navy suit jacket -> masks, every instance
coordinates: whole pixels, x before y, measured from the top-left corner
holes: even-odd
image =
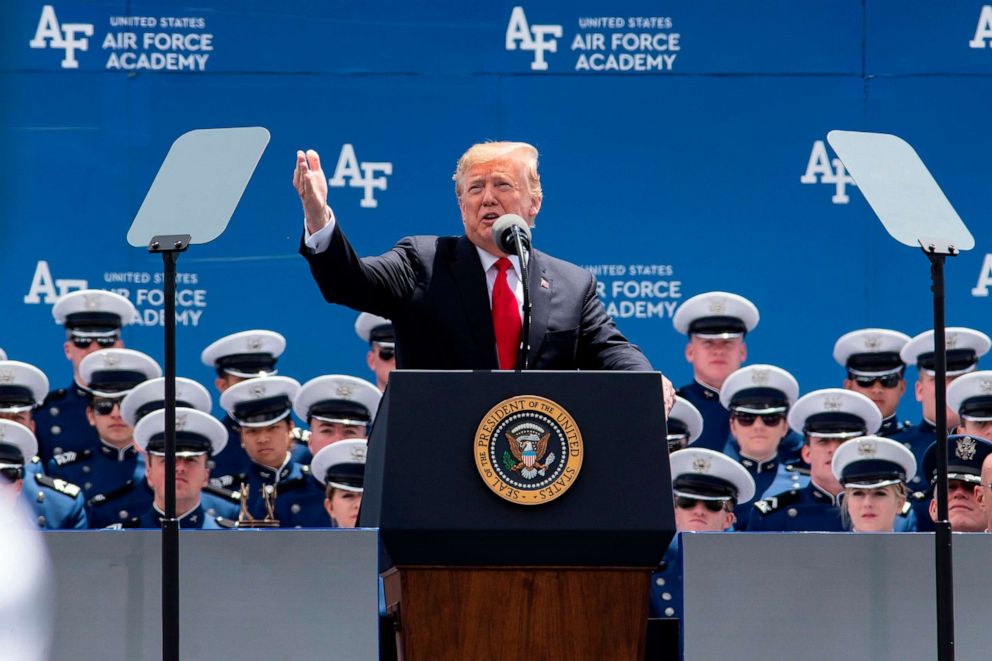
[[[308,260],[312,274],[326,300],[391,319],[395,330],[397,367],[401,369],[457,370],[462,369],[499,369],[487,284],[477,249],[466,237],[417,236],[404,238],[385,254],[374,257],[359,258],[336,223],[328,249],[315,255],[301,242],[301,254]],[[529,275],[532,304],[529,368],[544,370],[653,370],[646,357],[619,332],[597,296],[595,278],[582,268],[534,250],[531,257]]]

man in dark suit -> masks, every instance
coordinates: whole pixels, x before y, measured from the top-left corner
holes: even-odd
[[[417,236],[405,238],[382,256],[360,258],[348,242],[327,203],[327,182],[316,151],[298,152],[294,181],[303,205],[306,226],[301,250],[326,300],[393,320],[398,369],[513,369],[521,327],[523,290],[518,256],[505,256],[492,237],[492,224],[503,214],[518,214],[532,225],[542,203],[536,148],[524,143],[497,142],[474,145],[460,158],[454,179],[465,235],[458,237]],[[652,370],[650,363],[616,328],[597,296],[594,278],[584,269],[535,250],[531,257],[529,277],[533,308],[529,338],[529,367],[533,369]],[[665,383],[666,411],[675,400],[666,378]]]

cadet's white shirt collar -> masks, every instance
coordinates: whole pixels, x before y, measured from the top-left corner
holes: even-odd
[[[177,520],[181,520],[190,515],[194,512],[200,507],[201,503],[199,501],[193,507],[184,513],[177,515]],[[160,516],[165,517],[165,512],[158,508],[158,506],[153,503],[153,508]]]

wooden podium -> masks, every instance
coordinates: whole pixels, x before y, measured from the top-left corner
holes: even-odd
[[[647,623],[649,578],[668,545],[674,526],[660,379],[658,373],[496,372],[434,372],[394,371],[371,434],[360,526],[380,528],[385,603],[396,624],[398,658],[407,660],[643,659]],[[546,399],[570,415],[581,434],[583,453],[580,469],[566,490],[547,502],[527,506],[500,497],[484,478],[477,460],[480,425],[496,405],[521,396]]]

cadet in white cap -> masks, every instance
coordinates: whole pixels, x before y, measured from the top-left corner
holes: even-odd
[[[960,423],[956,433],[971,435],[992,440],[992,370],[984,370],[963,375],[954,380],[947,388],[947,404],[949,409],[957,412]]]
[[[369,345],[369,350],[367,354],[367,362],[369,369],[376,375],[376,386],[381,392],[385,390],[388,380],[389,373],[396,368],[395,349],[395,338],[393,326],[390,320],[363,311],[358,317],[355,324],[356,335]]]
[[[47,466],[54,454],[82,450],[94,444],[98,440],[94,430],[87,421],[85,411],[88,401],[85,380],[80,376],[79,368],[83,358],[100,349],[123,347],[121,328],[132,323],[138,312],[128,299],[118,294],[102,290],[80,290],[63,295],[55,303],[52,310],[55,321],[65,327],[64,355],[73,366],[73,379],[67,387],[54,390],[49,393],[42,407],[35,412],[36,430],[42,466]]]
[[[126,395],[121,404],[121,415],[126,422],[133,427],[143,418],[154,411],[165,409],[165,378],[157,378],[139,384]],[[203,489],[202,502],[208,514],[233,519],[237,518],[240,507],[240,493],[210,484]],[[206,388],[197,382],[183,377],[176,377],[176,406],[198,410],[209,415],[212,407],[212,399]],[[211,455],[223,451],[226,441],[208,454],[206,459],[208,469],[212,467]],[[145,490],[150,507],[152,492]],[[135,512],[136,507],[130,509]]]
[[[348,439],[328,446],[317,452],[311,465],[313,475],[326,489],[324,507],[334,527],[355,528],[362,498],[367,449],[366,439]]]
[[[788,413],[788,421],[791,428],[803,434],[805,443],[802,449],[803,458],[810,466],[810,482],[804,489],[792,490],[755,502],[747,526],[748,531],[844,531],[838,507],[843,488],[832,473],[832,459],[838,447],[845,442],[858,437],[875,434],[881,425],[882,416],[876,405],[867,396],[845,389],[831,388],[811,392],[797,400]]]
[[[688,336],[684,357],[693,367],[693,382],[679,389],[677,394],[692,403],[703,416],[704,426],[702,435],[694,444],[700,447],[722,451],[729,437],[729,414],[719,401],[720,391],[726,378],[740,367],[748,355],[744,336],[756,327],[760,316],[755,305],[740,295],[724,292],[710,292],[694,296],[681,304],[673,317],[673,325],[678,332]]]
[[[667,437],[669,453],[673,453],[678,450],[683,449],[697,440],[702,433],[704,421],[700,413],[687,399],[676,397],[674,405],[668,417],[667,424]]]
[[[759,364],[741,368],[727,378],[720,394],[721,403],[729,412],[731,438],[723,452],[742,465],[754,481],[756,497],[764,498],[789,490],[797,490],[806,486],[809,478],[797,470],[790,470],[785,461],[802,448],[802,437],[793,432],[791,438],[787,418],[789,409],[799,396],[799,384],[789,372],[776,366]],[[751,501],[738,501],[736,515],[742,526],[747,523],[751,507]]]
[[[309,442],[311,453],[315,454],[327,445],[347,438],[367,438],[381,399],[381,392],[366,380],[344,375],[325,375],[313,379],[304,384],[294,401],[294,411],[299,418],[306,421],[310,428]]]
[[[37,452],[37,442],[32,432],[26,427],[18,423],[4,419],[0,419],[0,483],[5,489],[12,488],[20,493],[22,489],[24,476],[24,466]]]
[[[88,527],[82,493],[78,486],[46,475],[37,456],[26,457],[23,469],[23,483],[21,495],[33,512],[35,520],[41,529],[84,529]],[[0,418],[23,424],[33,435],[36,428],[32,412],[42,403],[49,389],[48,379],[40,369],[27,363],[5,360],[0,362]]]
[[[840,505],[842,523],[853,532],[893,532],[898,518],[907,504],[907,480],[916,473],[916,462],[911,452],[898,442],[879,436],[866,436],[855,439],[840,446],[832,457],[832,474],[845,489]]]
[[[909,336],[893,330],[873,328],[866,328],[846,333],[836,341],[833,352],[834,361],[847,369],[843,387],[868,396],[876,405],[884,418],[877,435],[889,437],[909,427],[910,423],[899,424],[896,414],[900,401],[906,389],[904,375],[906,366],[900,355],[901,350],[910,340]]]
[[[238,482],[231,489],[240,488],[241,484],[247,484],[250,492],[249,511],[255,518],[262,519],[266,514],[262,497],[262,486],[275,485],[278,495],[277,504],[289,505],[291,498],[287,492],[300,491],[309,473],[305,467],[294,460],[290,451],[293,443],[292,403],[300,391],[300,384],[292,378],[281,376],[265,376],[234,384],[222,393],[220,404],[239,427],[241,444],[251,461],[246,474],[236,476]]]
[[[979,489],[983,462],[992,452],[992,442],[978,436],[964,435],[950,435],[947,440],[948,494],[948,520],[953,532],[982,532],[985,528],[985,518],[980,502]],[[917,519],[917,532],[933,532],[933,523],[937,518],[936,488],[937,480],[937,465],[936,442],[925,451],[921,473],[929,482],[930,488],[926,493],[915,492],[913,506]]]
[[[915,386],[915,398],[922,406],[922,419],[917,425],[900,432],[892,437],[911,449],[919,467],[923,462],[923,456],[927,449],[936,439],[935,372],[934,333],[930,330],[913,337],[903,348],[900,353],[903,363],[917,365],[918,376]],[[960,327],[948,327],[946,333],[947,385],[961,375],[974,371],[980,358],[988,352],[992,342],[988,336],[976,330]],[[957,411],[947,407],[947,428],[952,431],[959,421]],[[925,480],[911,482],[911,489],[917,489],[925,484]]]
[[[205,412],[187,407],[176,407],[176,450],[175,485],[176,513],[180,528],[195,528],[212,529],[234,527],[234,521],[221,519],[211,514],[202,502],[201,491],[207,484],[209,478],[208,457],[222,450],[227,441],[227,431],[221,423]],[[122,527],[160,529],[165,515],[165,410],[159,409],[143,416],[134,429],[135,442],[147,455],[147,480],[154,495],[152,504],[143,514],[124,523]]]
[[[86,411],[88,421],[96,430],[98,438],[96,443],[81,450],[68,451],[54,455],[48,466],[49,474],[80,486],[87,500],[87,515],[91,527],[100,527],[118,522],[118,518],[110,508],[102,506],[108,500],[113,500],[118,512],[126,510],[120,499],[130,493],[132,485],[142,483],[144,476],[144,462],[133,442],[133,428],[121,416],[120,403],[132,388],[146,380],[161,377],[161,368],[152,358],[140,352],[127,349],[104,349],[88,355],[80,364],[80,375],[89,390],[89,401]]]
[[[675,513],[676,532],[732,531],[735,521],[734,507],[740,502],[750,501],[755,495],[754,480],[740,464],[720,453],[701,448],[690,447],[671,454],[670,460]],[[682,612],[682,571],[679,555],[681,534],[676,534],[651,580],[650,609],[651,617],[680,617]]]
[[[133,427],[146,415],[156,410],[163,409],[165,405],[165,377],[159,377],[143,382],[128,392],[121,402],[121,415],[125,422]],[[194,380],[182,377],[175,377],[175,395],[177,407],[183,407],[195,409],[209,414],[212,406],[212,400],[210,394],[204,386]]]
[[[378,389],[367,381],[346,375],[325,375],[311,380],[304,384],[294,401],[294,413],[310,426],[309,449],[315,455],[328,446],[349,439],[365,439],[373,422],[382,395]],[[327,527],[327,517],[324,510],[325,487],[312,472],[302,481],[282,485],[280,493],[287,495],[277,505],[278,518],[284,527]]]
[[[215,369],[216,375],[214,385],[221,395],[227,388],[251,378],[277,375],[277,361],[285,350],[286,342],[282,335],[273,331],[257,329],[234,333],[223,337],[213,342],[202,351],[201,360],[204,364]],[[245,474],[249,471],[250,461],[242,448],[239,430],[234,420],[228,414],[222,421],[229,433],[229,440],[223,452],[211,458],[212,484],[228,489],[237,488],[236,476]]]

